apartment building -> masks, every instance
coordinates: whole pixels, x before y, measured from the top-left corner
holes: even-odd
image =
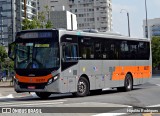
[[[148,19],[148,35],[147,33],[146,20],[143,20],[143,29],[144,37],[147,37],[147,34],[149,38],[152,38],[154,36],[160,36],[160,18],[156,18],[154,19]]]
[[[12,42],[14,38],[14,32],[15,34],[14,30],[15,32],[14,27],[14,7],[13,9],[14,5],[14,0],[0,0],[0,45],[4,45],[7,46],[8,44],[8,42]]]
[[[22,26],[21,25],[22,20],[26,18],[30,19],[31,20],[35,17],[36,17],[38,12],[37,11],[37,0],[17,0],[15,1],[16,7],[16,31],[20,31]]]
[[[64,0],[38,0],[38,7],[39,11],[43,11],[45,5],[48,5],[50,9],[50,11],[54,11],[67,10],[75,14],[76,14],[77,17],[78,29],[96,29],[100,31],[111,31],[112,29],[112,0]]]

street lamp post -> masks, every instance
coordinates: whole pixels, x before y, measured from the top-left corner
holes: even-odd
[[[146,31],[146,38],[148,38],[148,22],[147,9],[147,1],[145,0],[145,6],[146,18],[146,27],[145,25],[146,29],[145,27]]]
[[[122,13],[122,11],[126,11],[127,12],[128,24],[128,34],[130,38],[130,23],[129,16],[129,12],[125,9],[121,9],[121,12],[119,13]]]

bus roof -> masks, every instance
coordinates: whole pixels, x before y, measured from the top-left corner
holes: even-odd
[[[105,37],[115,39],[121,39],[130,40],[145,41],[150,41],[150,39],[146,38],[130,37],[123,35],[122,35],[119,33],[114,32],[110,31],[104,32],[100,32],[94,29],[90,29],[78,30],[67,30],[62,28],[56,29],[52,28],[54,29],[39,29],[23,30],[19,32],[25,32],[40,31],[46,31],[57,30],[63,34],[69,34],[81,36],[89,36],[100,37],[104,38]]]

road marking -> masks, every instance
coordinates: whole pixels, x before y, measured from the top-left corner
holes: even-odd
[[[9,94],[8,96],[4,96],[0,97],[0,99],[7,98],[14,98],[13,95],[14,94]]]
[[[21,102],[16,102],[18,101],[12,102],[7,103],[9,102],[0,102],[0,105],[11,105],[16,103],[17,104],[27,104],[31,102],[33,102],[33,104],[38,103],[51,103],[51,101],[54,103],[68,101],[66,100],[49,100],[45,101],[35,101]]]
[[[145,106],[148,107],[160,107],[160,104],[157,104],[157,105]]]
[[[160,84],[157,84],[155,85],[160,86]]]
[[[50,105],[59,104],[63,104],[63,102],[57,102],[55,103],[39,103],[35,104],[35,103],[30,104],[32,103],[24,104],[18,104],[16,103],[11,105],[7,104],[3,105],[3,107],[7,107],[18,106],[18,107],[21,106],[34,106],[39,105],[37,106],[42,105]]]

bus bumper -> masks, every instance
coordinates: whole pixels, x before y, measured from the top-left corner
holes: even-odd
[[[49,85],[47,85],[47,83],[34,84],[22,83],[14,81],[14,88],[17,93],[26,92],[50,92],[57,93],[61,93],[59,89],[57,88],[59,87],[58,80],[57,81],[52,83]]]

